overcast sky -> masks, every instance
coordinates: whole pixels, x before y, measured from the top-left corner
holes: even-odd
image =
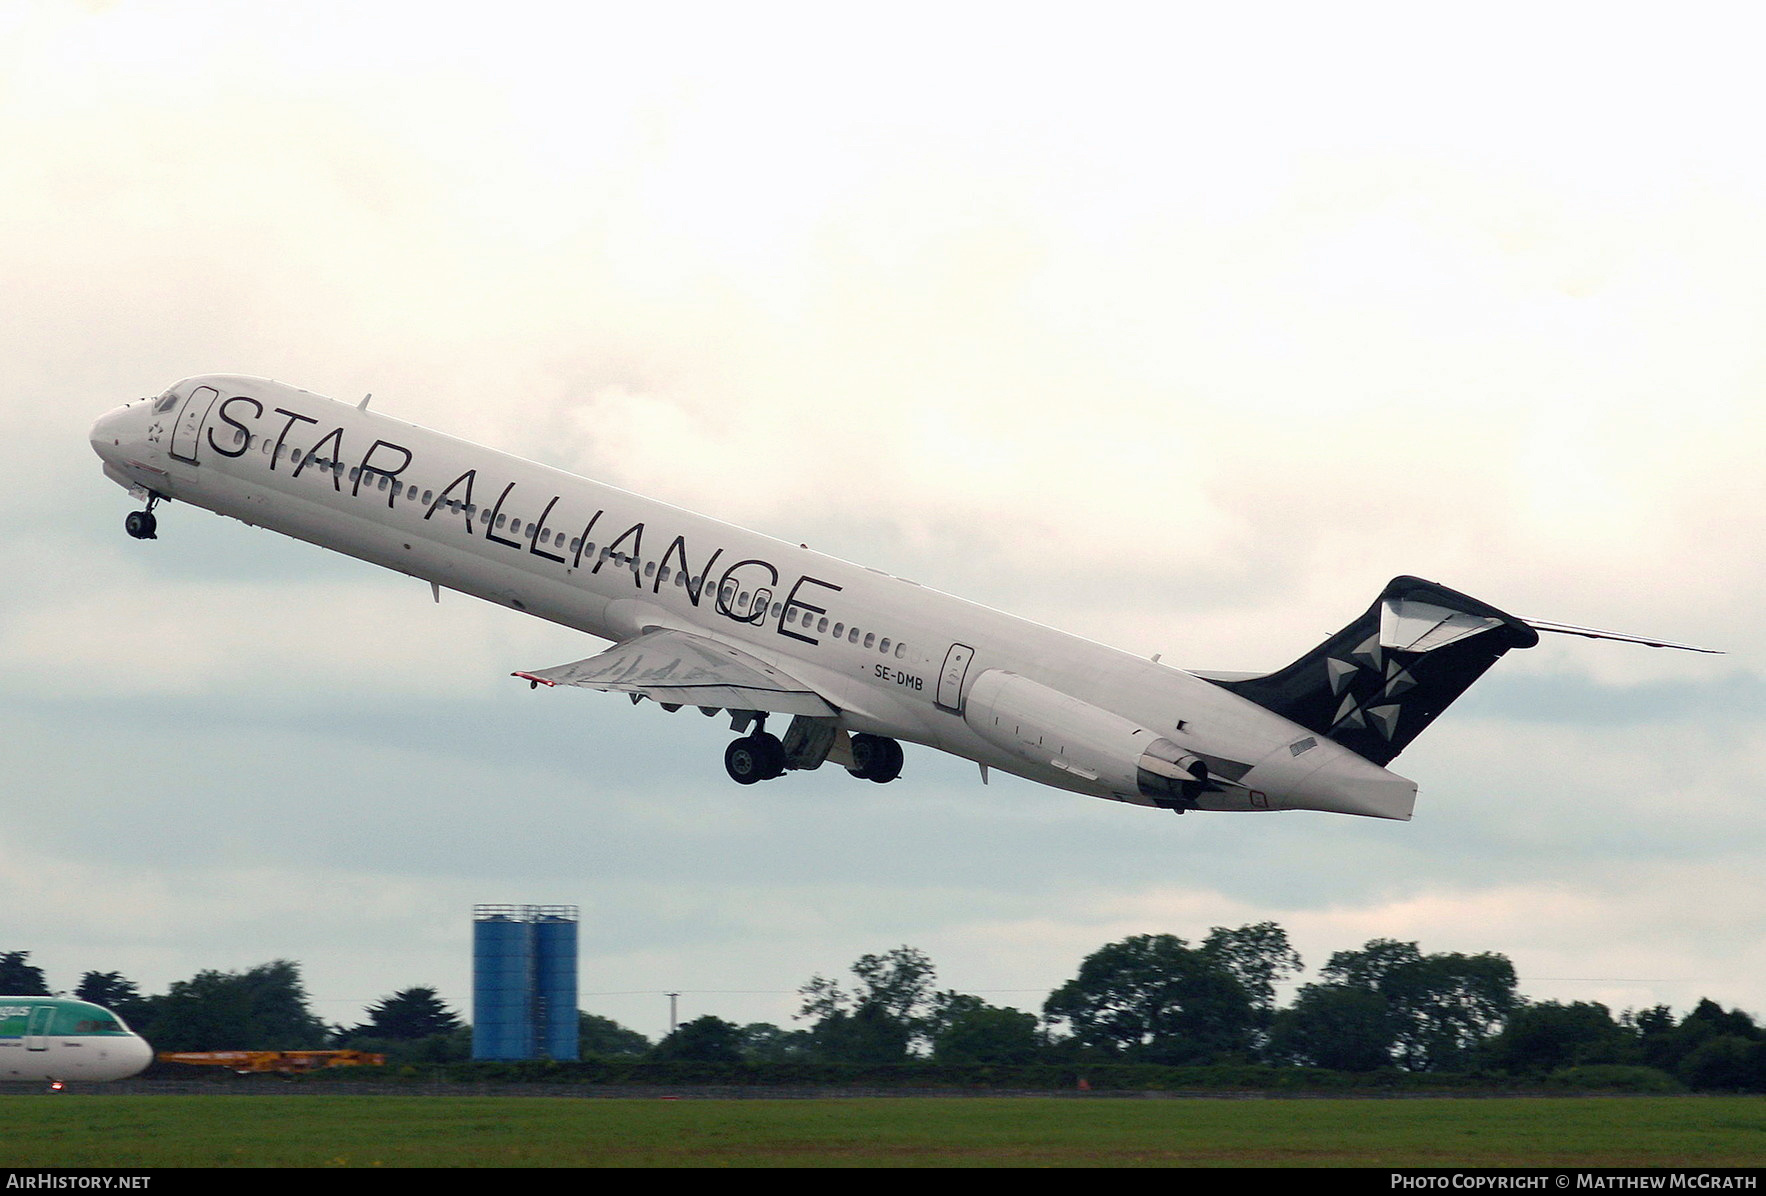
[[[0,598],[0,949],[29,951],[57,988],[115,969],[153,993],[200,970],[298,960],[320,1016],[348,1024],[393,990],[426,984],[469,1013],[471,906],[491,902],[579,904],[583,1007],[659,1037],[675,990],[682,1015],[792,1024],[798,985],[904,942],[930,953],[941,985],[1032,1010],[1108,940],[1277,920],[1313,968],[1378,936],[1512,957],[1528,996],[1686,1009],[1701,995],[1766,1014],[1766,638],[1758,611],[1766,579],[1766,184],[1759,18],[1743,4],[744,4],[257,5],[0,0],[0,400],[8,496]],[[832,767],[744,790],[723,777],[727,723],[584,691],[532,692],[507,674],[589,656],[599,642],[357,563],[190,507],[161,507],[159,541],[126,538],[127,495],[102,477],[85,432],[103,410],[198,372],[267,375],[728,519],[1122,647],[1197,668],[1276,668],[1355,616],[1396,573],[1427,576],[1519,614],[1722,647],[1714,657],[1563,638],[1509,657],[1393,766],[1421,786],[1413,823],[1306,814],[1173,816],[1034,787],[912,746],[895,785],[863,784]]]

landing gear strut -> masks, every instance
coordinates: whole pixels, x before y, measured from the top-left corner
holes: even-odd
[[[899,742],[886,737],[861,733],[851,736],[851,752],[854,763],[847,769],[853,776],[885,784],[899,777],[903,764],[903,752]]]
[[[130,536],[136,539],[144,540],[156,538],[157,520],[152,510],[160,499],[159,495],[150,493],[144,510],[127,514],[125,521],[125,529]]]

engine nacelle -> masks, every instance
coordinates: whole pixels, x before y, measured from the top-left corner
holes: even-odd
[[[1159,805],[1177,808],[1189,807],[1208,784],[1207,763],[1142,725],[1024,677],[1000,670],[988,670],[973,682],[964,709],[964,720],[977,735],[996,747],[1036,764],[1050,766],[1105,787],[1118,796],[1146,798]]]

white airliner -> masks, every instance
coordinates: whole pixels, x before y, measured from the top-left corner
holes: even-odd
[[[183,501],[429,581],[437,601],[444,586],[613,641],[613,647],[575,663],[514,673],[535,686],[577,685],[730,716],[738,737],[724,753],[728,775],[744,785],[835,762],[857,777],[886,783],[901,772],[904,740],[948,752],[990,768],[1079,793],[1176,811],[1320,810],[1402,820],[1412,816],[1416,784],[1383,768],[1506,650],[1535,645],[1542,629],[1679,648],[1653,640],[1518,619],[1443,586],[1408,576],[1392,580],[1362,616],[1290,665],[1267,675],[1198,674],[1131,655],[795,545],[384,416],[277,382],[231,374],[194,377],[103,415],[90,433],[107,475],[146,504],[125,521],[131,536],[154,539],[157,503]],[[790,717],[782,738],[766,730],[769,715]]]
[[[101,1082],[126,1078],[142,1071],[154,1058],[149,1044],[125,1025],[121,1018],[99,1005],[73,999],[38,996],[0,996],[0,1081]]]

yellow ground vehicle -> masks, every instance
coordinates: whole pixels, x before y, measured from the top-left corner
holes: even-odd
[[[385,1064],[385,1056],[352,1050],[302,1050],[280,1051],[257,1050],[252,1051],[162,1052],[157,1057],[162,1062],[223,1066],[240,1074],[271,1073],[290,1075],[336,1066],[376,1066]]]

